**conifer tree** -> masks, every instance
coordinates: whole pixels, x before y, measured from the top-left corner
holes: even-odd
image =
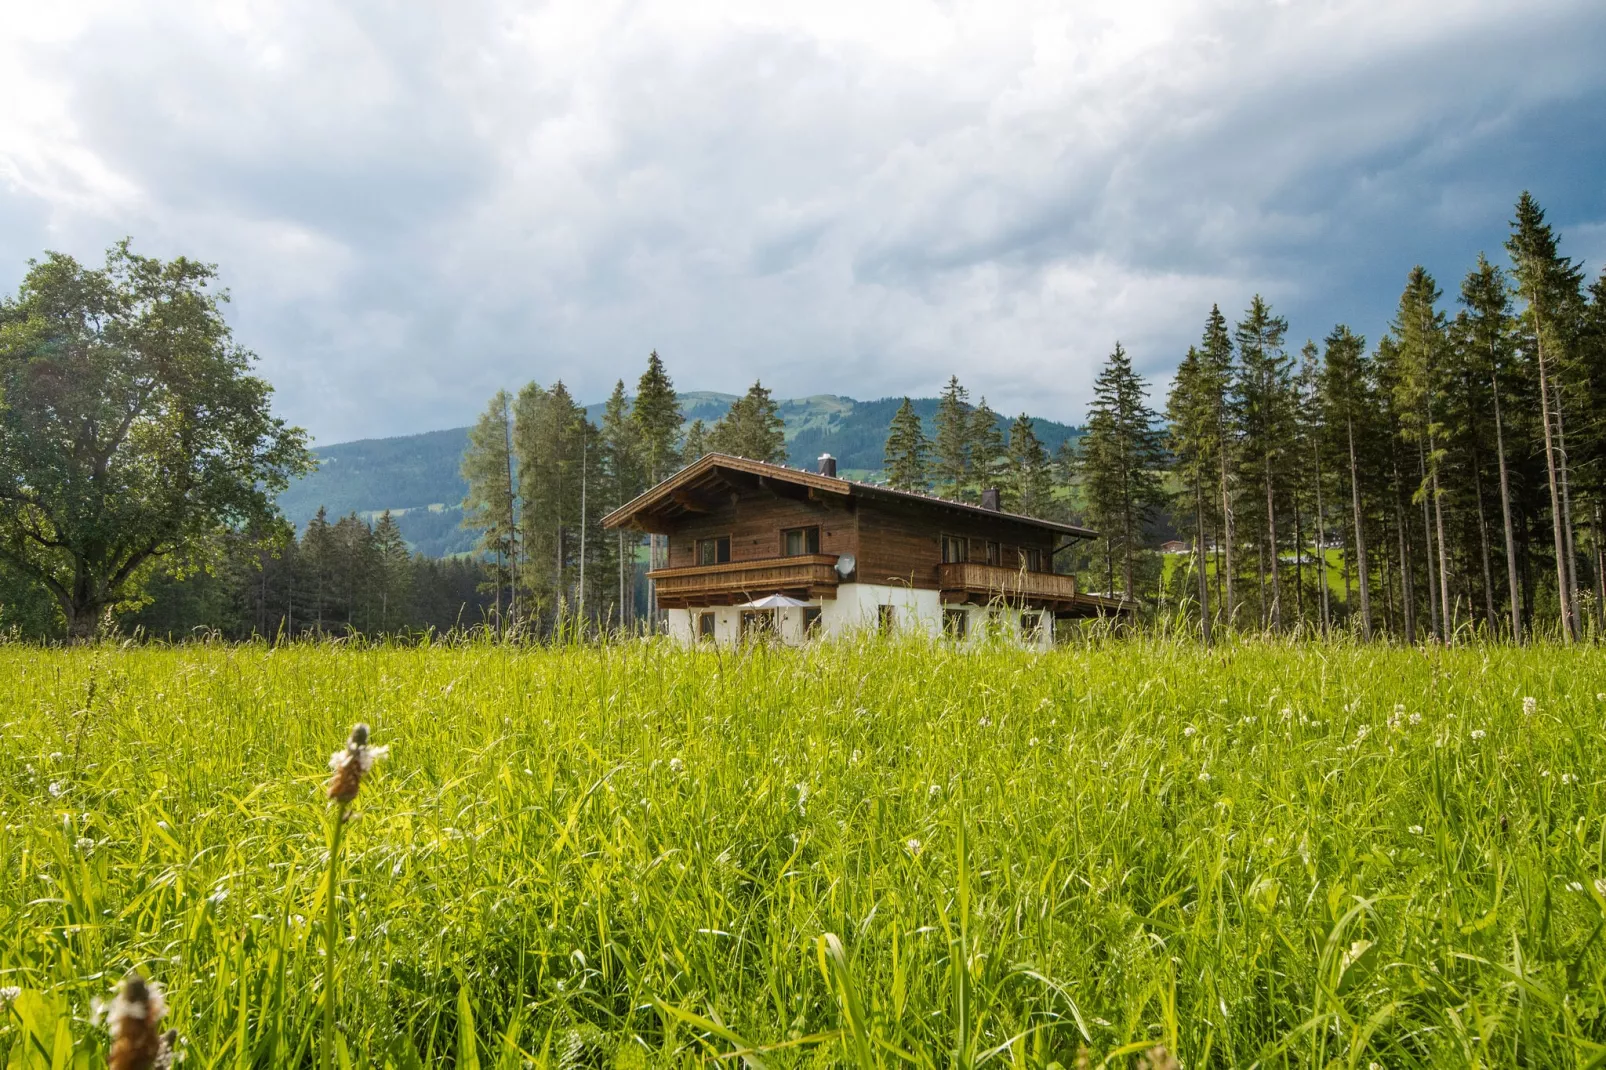
[[[1053,477],[1050,456],[1035,432],[1031,417],[1023,412],[1011,424],[1006,451],[1006,463],[1002,490],[1005,504],[1010,510],[1039,518],[1047,512],[1052,499]]]
[[[1319,387],[1323,423],[1339,440],[1343,457],[1347,463],[1352,533],[1359,583],[1359,617],[1363,638],[1370,640],[1372,633],[1371,591],[1360,465],[1370,411],[1369,392],[1364,338],[1353,333],[1347,326],[1340,324],[1324,340],[1323,363]]]
[[[606,484],[605,502],[612,508],[618,508],[645,490],[637,431],[622,379],[617,381],[603,411],[600,441]],[[615,531],[613,564],[617,582],[616,609],[618,626],[623,629],[633,616],[631,601],[634,590],[634,541],[622,528]]]
[[[1194,534],[1194,563],[1203,642],[1208,645],[1213,641],[1206,562],[1204,554],[1206,500],[1216,484],[1216,454],[1220,447],[1217,417],[1220,395],[1213,389],[1210,371],[1197,347],[1190,346],[1174,377],[1167,404],[1170,449],[1193,506]]]
[[[713,451],[776,464],[784,463],[787,457],[783,421],[769,390],[756,380],[746,394],[736,400],[727,412],[708,433],[707,446]]]
[[[639,379],[632,409],[640,467],[647,485],[655,485],[677,470],[681,461],[678,447],[683,420],[675,390],[662,362],[655,350],[650,353],[647,368]],[[663,562],[660,535],[649,535],[649,568],[658,568]],[[649,579],[649,606],[656,605],[655,588]]]
[[[478,549],[494,558],[496,573],[492,584],[498,628],[517,620],[516,575],[519,569],[518,503],[514,473],[512,400],[505,390],[499,390],[469,433],[469,442],[460,468],[468,489],[463,505],[462,527],[480,530]],[[502,618],[502,588],[507,590],[507,618]]]
[[[884,466],[890,486],[899,490],[923,492],[929,488],[927,460],[930,447],[920,421],[908,397],[904,397],[891,422],[884,452]]]
[[[999,417],[983,397],[969,415],[968,432],[969,457],[971,476],[975,484],[974,491],[966,496],[972,500],[978,499],[980,490],[998,487],[1001,470],[1006,463],[1004,438],[999,425]]]
[[[1215,452],[1221,522],[1220,538],[1221,558],[1218,574],[1224,588],[1221,593],[1225,619],[1229,627],[1236,624],[1239,605],[1235,590],[1237,533],[1235,525],[1239,452],[1238,433],[1230,400],[1230,387],[1235,373],[1233,341],[1218,305],[1213,304],[1205,325],[1199,350],[1200,360],[1197,392],[1215,426],[1217,441]]]
[[[1095,382],[1085,433],[1079,445],[1079,466],[1090,512],[1105,536],[1108,577],[1113,580],[1114,560],[1120,558],[1125,598],[1136,600],[1134,568],[1145,522],[1164,501],[1161,478],[1165,457],[1162,434],[1156,426],[1157,415],[1148,407],[1146,386],[1134,371],[1124,348],[1118,343]]]
[[[692,464],[710,451],[709,440],[709,430],[701,418],[696,418],[688,427],[686,431],[683,448],[683,455],[687,464]]]
[[[940,397],[936,415],[933,448],[934,473],[939,493],[957,499],[963,495],[971,467],[970,437],[971,433],[969,395],[955,375],[951,377]]]
[[[1435,414],[1442,405],[1440,395],[1446,344],[1445,316],[1436,307],[1440,292],[1432,277],[1419,264],[1410,274],[1391,328],[1396,344],[1398,374],[1393,387],[1400,417],[1402,438],[1416,445],[1420,483],[1413,491],[1413,501],[1423,505],[1430,618],[1438,638],[1447,639],[1453,627],[1448,589],[1448,557],[1445,541],[1440,470],[1445,455],[1438,445],[1444,431]],[[1427,515],[1431,504],[1432,520]]]
[[[1310,472],[1314,501],[1315,543],[1317,567],[1317,591],[1320,627],[1324,633],[1330,628],[1332,619],[1327,571],[1327,546],[1323,452],[1325,438],[1320,400],[1321,358],[1315,342],[1308,339],[1301,351],[1296,418],[1297,433],[1301,443],[1300,457],[1310,457]],[[1296,556],[1296,569],[1302,569],[1302,552]],[[1302,550],[1302,539],[1296,539],[1296,546]]]
[[[412,577],[410,552],[391,511],[386,508],[373,529],[373,539],[377,562],[379,614],[378,627],[383,632],[388,632],[394,624],[406,618]]]
[[[1567,345],[1579,303],[1582,272],[1558,252],[1558,242],[1539,205],[1526,190],[1520,196],[1507,245],[1512,258],[1516,291],[1526,306],[1523,315],[1526,339],[1538,374],[1540,413],[1555,553],[1562,634],[1570,642],[1578,635],[1577,592],[1572,560],[1573,539],[1565,453],[1561,374],[1567,359]]]
[[[1281,595],[1278,527],[1279,483],[1292,442],[1293,395],[1290,360],[1283,348],[1288,322],[1274,313],[1258,293],[1234,332],[1239,358],[1238,376],[1233,388],[1236,415],[1243,439],[1243,470],[1264,491],[1259,574],[1262,587],[1262,622],[1276,630],[1281,623]],[[1269,602],[1264,594],[1268,570],[1270,581]]]

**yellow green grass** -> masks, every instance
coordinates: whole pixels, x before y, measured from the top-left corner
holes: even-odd
[[[1606,841],[1601,800],[1606,661],[1596,649],[1242,644],[1207,653],[1184,641],[1139,638],[1036,653],[891,643],[823,644],[807,650],[685,651],[657,644],[519,651],[492,647],[357,650],[330,645],[0,651],[0,986],[22,990],[0,1013],[0,1066],[99,1066],[105,1046],[87,1011],[131,967],[163,982],[192,1067],[312,1066],[321,1038],[327,757],[361,719],[392,752],[362,789],[340,867],[337,1065],[347,1066],[761,1066],[1071,1067],[1080,1046],[1120,1067],[1162,1041],[1189,1066],[1600,1066],[1606,1040]]]

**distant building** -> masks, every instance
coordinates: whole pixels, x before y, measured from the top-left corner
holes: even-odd
[[[1181,540],[1171,540],[1162,544],[1160,548],[1163,554],[1184,554],[1191,552],[1191,547],[1188,542]]]
[[[1001,511],[996,490],[986,491],[979,506],[840,478],[828,454],[814,473],[722,454],[709,454],[602,518],[604,526],[667,535],[668,563],[651,571],[658,608],[666,611],[670,633],[682,641],[730,641],[767,634],[789,643],[861,629],[910,630],[960,639],[1001,631],[1033,646],[1052,643],[1052,620],[1129,611],[1123,600],[1078,593],[1074,576],[1053,572],[1053,556],[1073,542],[1097,537],[1086,528]]]

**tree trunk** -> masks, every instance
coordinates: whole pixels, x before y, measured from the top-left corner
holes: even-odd
[[[1208,648],[1212,641],[1212,636],[1208,594],[1208,580],[1206,574],[1206,559],[1204,551],[1204,493],[1202,480],[1196,482],[1196,534],[1194,552],[1201,620],[1201,631],[1203,644]],[[1597,548],[1599,542],[1597,533]]]
[[[1367,556],[1364,538],[1364,522],[1358,476],[1358,467],[1352,415],[1346,420],[1352,496],[1353,519],[1363,637],[1369,641],[1372,637],[1372,629]]]
[[[1278,550],[1272,477],[1269,457],[1268,456],[1264,481],[1266,493],[1267,517],[1267,537],[1269,542],[1271,595],[1268,618],[1271,629],[1275,631],[1280,627],[1280,589],[1278,559]]]
[[[1235,596],[1234,563],[1233,556],[1235,534],[1225,442],[1223,441],[1220,457],[1220,474],[1222,499],[1223,535],[1221,542],[1225,590],[1225,604],[1224,621],[1229,630],[1235,627],[1237,618],[1237,602]]]
[[[1437,464],[1431,473],[1431,489],[1433,496],[1433,507],[1438,545],[1439,567],[1439,585],[1442,617],[1444,624],[1443,638],[1448,641],[1453,634],[1454,624],[1448,588],[1449,571],[1442,502],[1439,486]],[[1430,451],[1432,448],[1432,441],[1430,437]]]
[[[1504,542],[1510,603],[1511,631],[1513,642],[1522,642],[1522,620],[1517,551],[1513,525],[1509,476],[1503,438],[1503,428],[1497,372],[1491,370],[1491,380],[1496,436]]]
[[[1421,501],[1425,544],[1425,565],[1427,570],[1428,600],[1431,634],[1442,641],[1444,637],[1439,612],[1439,588],[1436,580],[1434,539],[1430,515],[1430,503],[1425,495]],[[1428,481],[1425,455],[1419,442],[1419,489],[1424,488]]]
[[[1402,490],[1401,481],[1397,460],[1393,464],[1395,512],[1400,565],[1400,579],[1402,606],[1403,630],[1407,643],[1414,643],[1416,639],[1416,624],[1413,583],[1406,528],[1405,510],[1401,500]]]
[[[1320,628],[1324,634],[1330,629],[1330,607],[1327,571],[1325,523],[1322,490],[1322,473],[1320,461],[1320,451],[1317,447],[1313,452],[1315,475],[1317,580],[1319,588]]]
[[[1473,446],[1472,466],[1476,506],[1483,588],[1485,599],[1486,622],[1490,638],[1494,636],[1498,628],[1496,607],[1494,602],[1491,562],[1491,554],[1481,481],[1481,458],[1474,439]]]
[[[1535,341],[1540,380],[1541,413],[1548,488],[1551,506],[1554,547],[1556,562],[1559,600],[1563,639],[1569,643],[1573,641],[1572,616],[1569,594],[1566,540],[1563,529],[1564,519],[1552,420],[1550,378],[1543,340],[1543,321],[1535,315]]]
[[[1559,381],[1555,387],[1556,396],[1554,401],[1563,514],[1564,543],[1567,557],[1566,577],[1573,634],[1577,637],[1582,638],[1582,608],[1579,600],[1576,567],[1575,528],[1572,517],[1570,486],[1570,469],[1566,447],[1564,415]]]

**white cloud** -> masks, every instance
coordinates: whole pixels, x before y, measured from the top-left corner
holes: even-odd
[[[461,4],[439,9],[284,2],[28,8],[0,50],[0,142],[0,261],[7,275],[46,245],[89,257],[126,232],[146,251],[217,260],[236,298],[236,328],[279,388],[281,409],[325,440],[465,423],[497,385],[564,377],[579,396],[597,399],[656,345],[683,387],[737,389],[758,375],[783,393],[931,393],[954,371],[999,409],[1078,419],[1097,363],[1119,337],[1142,369],[1163,376],[1216,300],[1231,314],[1257,289],[1295,314],[1294,335],[1322,334],[1338,316],[1387,316],[1376,304],[1416,258],[1445,257],[1440,275],[1462,271],[1478,248],[1497,248],[1515,189],[1559,179],[1571,191],[1579,158],[1553,147],[1511,160],[1530,117],[1602,102],[1606,16],[1585,2],[1425,5],[1355,0],[1320,5],[1168,2],[1122,4],[861,2]],[[1562,202],[1596,247],[1606,206],[1587,189]]]

